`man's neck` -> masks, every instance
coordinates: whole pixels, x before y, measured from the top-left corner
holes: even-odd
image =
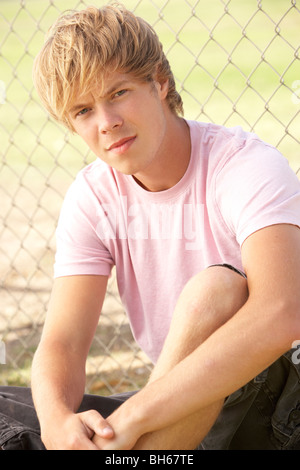
[[[145,170],[133,175],[133,177],[137,183],[147,191],[155,192],[167,190],[176,185],[184,175],[189,165],[191,152],[190,130],[187,122],[183,119],[182,119],[175,116],[171,118],[169,125],[169,129],[164,143],[164,147],[161,151],[157,159],[155,164]]]

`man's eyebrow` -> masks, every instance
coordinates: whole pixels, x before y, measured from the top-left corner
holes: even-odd
[[[86,102],[81,104],[79,103],[77,104],[72,107],[68,110],[68,114],[73,115],[71,114],[76,114],[76,112],[81,110],[87,107],[88,107],[88,103]]]
[[[119,81],[114,84],[109,88],[103,92],[103,94],[99,97],[104,98],[106,97],[118,89],[122,88],[123,86],[128,85],[130,84],[130,80],[126,79],[124,79]],[[84,102],[76,104],[70,108],[68,112],[69,114],[73,114],[82,109],[89,106],[89,104],[88,100]]]
[[[115,83],[109,88],[106,90],[104,90],[102,97],[105,97],[109,95],[118,89],[122,88],[122,87],[130,84],[131,83],[129,79],[123,79]]]

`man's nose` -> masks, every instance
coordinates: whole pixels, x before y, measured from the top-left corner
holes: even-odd
[[[113,109],[106,108],[99,111],[98,118],[98,125],[99,133],[104,134],[104,135],[110,133],[115,130],[122,126],[123,122],[123,120],[120,115],[113,110]]]

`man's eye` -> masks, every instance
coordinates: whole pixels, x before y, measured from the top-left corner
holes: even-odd
[[[89,111],[89,108],[83,108],[82,110],[78,112],[77,116],[81,116],[85,114]]]
[[[114,96],[117,97],[119,97],[125,94],[127,90],[123,89],[125,90],[121,90],[117,92],[116,92]]]

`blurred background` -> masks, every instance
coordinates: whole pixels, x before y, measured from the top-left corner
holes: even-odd
[[[81,9],[90,4],[101,6],[110,2],[98,0],[83,1],[73,0],[0,0],[0,148],[1,156],[0,179],[0,338],[1,349],[0,384],[26,386],[30,384],[30,369],[33,355],[39,340],[51,289],[55,248],[55,229],[64,194],[79,170],[95,158],[80,140],[51,120],[41,106],[32,84],[32,64],[35,56],[43,44],[45,33],[60,13],[70,9]],[[159,35],[174,72],[178,88],[184,100],[186,118],[232,126],[240,125],[275,146],[285,155],[294,171],[300,176],[300,0],[123,0],[123,4],[153,25]],[[143,385],[151,369],[151,364],[134,342],[117,292],[114,275],[112,276],[96,336],[87,361],[87,392],[105,394],[135,389]]]

